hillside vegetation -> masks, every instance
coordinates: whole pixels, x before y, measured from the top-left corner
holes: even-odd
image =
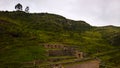
[[[120,53],[119,55],[120,48],[119,40],[120,42],[120,27],[110,26],[100,27],[96,27],[92,26],[84,21],[76,21],[68,19],[59,15],[46,13],[27,13],[18,11],[14,12],[2,12],[1,10],[0,15],[0,66],[6,66],[6,64],[16,64],[17,66],[20,65],[16,63],[29,62],[36,60],[41,60],[41,62],[47,61],[45,60],[48,58],[49,58],[46,54],[45,48],[42,45],[43,43],[58,44],[68,45],[78,49],[78,50],[83,52],[85,53],[87,57],[97,57],[101,59],[101,67],[106,68],[104,67],[111,68],[112,68],[120,65]]]

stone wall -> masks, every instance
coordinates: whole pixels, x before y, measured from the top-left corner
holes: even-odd
[[[59,44],[44,44],[42,45],[46,48],[52,48],[50,49],[55,48],[60,48],[60,49],[64,48],[64,45],[59,45],[61,44],[57,45]]]
[[[82,59],[83,57],[83,52],[78,51],[74,48],[72,47],[59,44],[44,44],[43,46],[48,49],[51,49],[47,51],[48,56],[75,56],[77,58]]]
[[[63,51],[61,50],[48,50],[48,56],[63,56]]]

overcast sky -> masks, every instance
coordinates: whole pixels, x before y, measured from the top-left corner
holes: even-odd
[[[83,20],[90,24],[94,26],[98,26],[113,25],[120,26],[120,0],[0,0],[0,8],[1,12],[3,9],[4,11],[7,10],[11,11],[15,10],[14,8],[17,3],[21,3],[23,5],[23,9],[27,6],[31,7],[30,8],[30,12],[46,12],[51,13],[58,14],[70,19],[75,20]]]

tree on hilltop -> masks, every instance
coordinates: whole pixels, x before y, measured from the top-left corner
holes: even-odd
[[[15,4],[15,9],[18,11],[22,11],[22,6],[19,2],[16,6]]]
[[[25,8],[25,12],[28,13],[29,11],[29,7],[28,6]]]

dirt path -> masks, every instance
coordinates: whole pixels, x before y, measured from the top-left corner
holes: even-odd
[[[99,68],[99,61],[95,60],[90,61],[84,62],[80,64],[76,64],[65,66],[65,68]]]

